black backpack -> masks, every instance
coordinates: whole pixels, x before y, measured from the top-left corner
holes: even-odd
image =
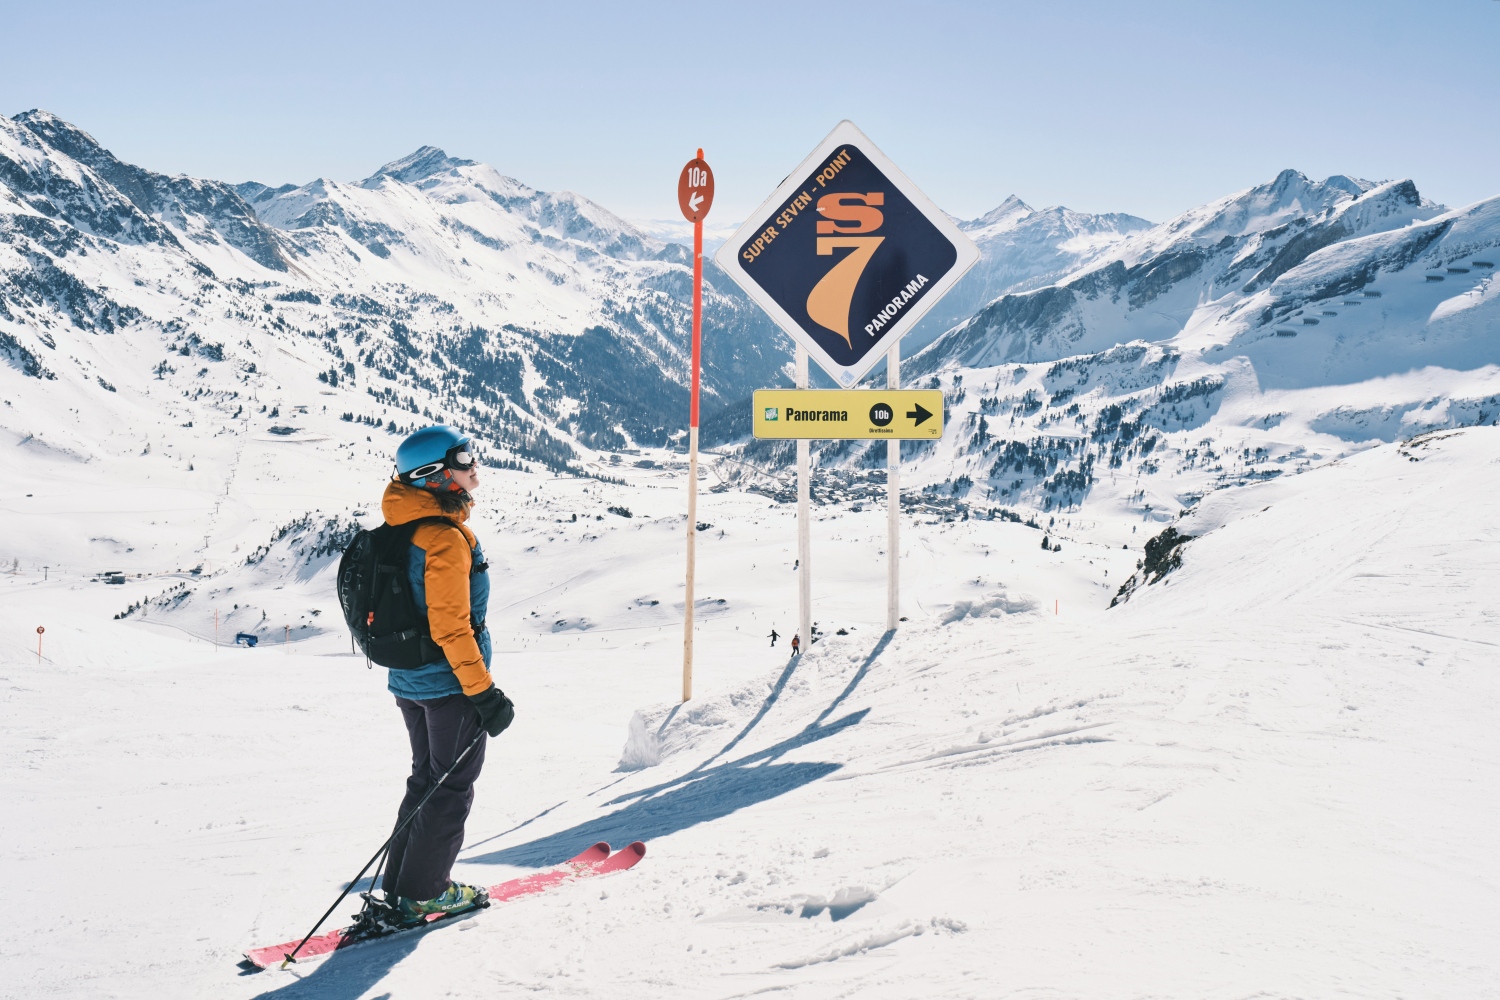
[[[338,594],[345,619],[357,644],[369,661],[391,669],[413,669],[445,659],[443,649],[432,640],[428,620],[417,607],[407,576],[408,547],[419,524],[440,523],[458,527],[446,517],[426,517],[399,525],[384,524],[372,530],[360,530],[346,547],[339,567]]]

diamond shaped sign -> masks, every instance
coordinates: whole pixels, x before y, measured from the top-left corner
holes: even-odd
[[[719,249],[714,260],[841,386],[855,385],[979,258],[978,248],[851,122],[844,120]]]

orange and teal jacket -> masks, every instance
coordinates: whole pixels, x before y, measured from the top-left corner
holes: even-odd
[[[467,525],[468,507],[456,514],[444,514],[432,492],[395,481],[388,484],[381,505],[385,521],[394,526],[426,517],[444,517],[450,524],[431,522],[417,526],[409,551],[408,576],[418,610],[426,615],[433,641],[442,648],[445,658],[412,670],[388,670],[388,690],[399,696],[418,701],[461,693],[475,696],[492,685],[489,667],[491,660],[490,636],[484,626],[489,590],[488,573],[473,569],[484,565],[483,552]]]

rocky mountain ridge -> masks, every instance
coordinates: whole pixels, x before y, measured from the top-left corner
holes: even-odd
[[[590,451],[666,444],[681,433],[675,411],[686,407],[691,259],[683,248],[651,239],[596,204],[574,194],[539,192],[488,167],[425,147],[354,184],[326,180],[276,187],[161,175],[120,161],[85,133],[47,112],[31,111],[0,123],[0,349],[24,374],[77,374],[102,415],[145,379],[169,379],[184,346],[226,366],[225,374],[268,390],[288,390],[301,379],[321,381],[320,392],[354,393],[341,407],[355,412],[402,410],[402,424],[436,414],[489,438],[509,459],[567,469]],[[711,272],[705,292],[705,316],[718,335],[707,345],[704,388],[708,410],[728,391],[775,381],[789,356],[782,338],[730,283]],[[129,358],[102,390],[87,359],[59,360],[63,339],[117,335]],[[275,358],[293,354],[308,363],[279,383]]]

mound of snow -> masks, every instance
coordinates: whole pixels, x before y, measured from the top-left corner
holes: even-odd
[[[946,625],[968,618],[999,618],[1011,615],[1031,614],[1037,612],[1037,602],[1030,597],[1011,595],[1003,589],[979,598],[958,601],[939,617],[939,621]]]

